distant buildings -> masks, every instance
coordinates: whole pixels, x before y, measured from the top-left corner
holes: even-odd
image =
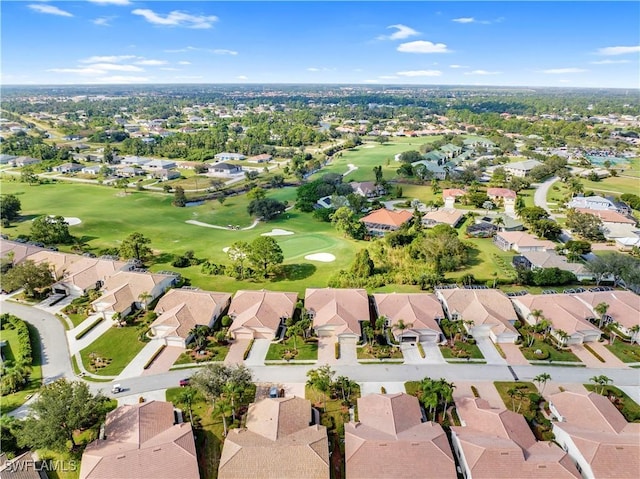
[[[502,166],[507,174],[515,177],[524,178],[529,175],[532,169],[542,164],[542,162],[535,160],[524,160],[524,161],[509,163]]]

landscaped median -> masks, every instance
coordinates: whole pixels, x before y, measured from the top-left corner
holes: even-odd
[[[85,336],[94,328],[99,324],[104,321],[105,318],[101,315],[96,319],[89,325],[77,334],[76,335],[74,339],[79,340]]]

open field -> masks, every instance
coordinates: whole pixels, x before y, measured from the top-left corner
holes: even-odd
[[[230,277],[203,275],[198,265],[176,271],[191,279],[192,285],[212,290],[235,291],[240,288],[260,289],[264,288],[302,292],[307,287],[314,286],[323,287],[334,272],[349,265],[357,251],[366,244],[341,237],[330,224],[317,221],[309,214],[292,210],[285,213],[279,218],[246,231],[214,229],[187,224],[185,220],[194,220],[225,227],[230,224],[237,225],[241,228],[250,226],[253,220],[247,213],[248,199],[244,196],[229,197],[222,206],[218,201],[209,201],[200,206],[177,208],[171,205],[173,195],[153,192],[131,192],[124,196],[119,196],[120,190],[104,186],[62,183],[34,186],[16,182],[2,182],[2,192],[16,194],[21,201],[23,220],[2,231],[12,237],[29,233],[31,220],[37,216],[47,214],[79,217],[82,224],[69,228],[72,234],[82,239],[95,254],[102,248],[118,247],[123,238],[134,232],[139,232],[151,239],[151,247],[158,252],[169,253],[157,256],[157,262],[151,266],[152,270],[176,270],[171,264],[173,254],[182,254],[187,250],[193,250],[196,257],[219,263],[228,263],[228,256],[221,250],[236,241],[251,241],[261,234],[277,228],[293,231],[294,235],[273,237],[281,244],[284,253],[287,278],[280,281],[237,281]],[[306,254],[328,251],[337,257],[335,262],[325,263],[303,260]],[[295,188],[284,188],[269,192],[269,197],[291,202],[295,199]]]
[[[352,164],[359,168],[345,176],[345,181],[367,181],[375,179],[372,167],[380,165],[383,167],[383,177],[388,180],[396,177],[396,171],[400,164],[394,160],[395,155],[405,151],[418,150],[421,145],[432,142],[442,137],[433,135],[432,137],[410,138],[395,138],[382,145],[376,142],[365,143],[351,150],[342,151],[340,156],[335,157],[331,163],[310,178],[315,179],[329,172],[344,174],[349,169],[347,165]]]
[[[636,195],[640,193],[640,179],[628,177],[609,177],[597,182],[585,180],[582,181],[585,191],[590,190],[597,192],[602,192],[608,195],[618,195],[626,193],[636,194]]]

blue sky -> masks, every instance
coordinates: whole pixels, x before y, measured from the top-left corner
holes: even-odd
[[[198,83],[326,83],[604,87],[640,88],[640,2],[363,2],[249,2],[96,0],[74,1],[1,1],[1,82],[5,84]]]

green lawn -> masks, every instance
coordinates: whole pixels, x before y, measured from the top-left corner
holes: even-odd
[[[180,355],[175,362],[174,365],[188,364],[207,361],[224,361],[231,345],[209,344],[206,348],[207,354],[200,356],[195,356],[195,352],[191,350],[188,350]]]
[[[374,345],[365,345],[361,347],[357,347],[357,359],[377,359],[381,360],[390,359],[400,359],[404,357],[399,347],[389,346],[381,346],[376,344]]]
[[[515,272],[511,264],[512,259],[515,254],[513,251],[505,252],[495,246],[492,238],[468,238],[464,237],[464,233],[467,223],[460,228],[460,235],[464,240],[472,245],[473,249],[470,254],[469,266],[460,271],[447,274],[447,277],[457,278],[465,274],[472,274],[480,284],[493,279],[496,272],[498,278],[502,280],[511,279],[515,278]]]
[[[287,358],[297,360],[317,360],[318,354],[318,345],[317,341],[305,342],[301,336],[297,336],[295,345],[297,349],[294,346],[293,336],[281,342],[277,343],[271,343],[265,359],[268,360],[281,360]],[[295,355],[290,352],[297,351]],[[292,354],[287,355],[288,351]]]
[[[24,389],[15,393],[3,396],[0,401],[0,414],[4,414],[9,412],[24,404],[28,397],[37,392],[42,383],[42,376],[40,342],[38,331],[32,325],[27,324],[30,336],[32,349],[32,361],[31,370],[28,383]],[[1,330],[1,338],[9,342],[9,348],[4,348],[5,358],[8,360],[13,360],[13,355],[11,345],[17,346],[17,332],[14,330]]]
[[[417,199],[424,203],[435,200],[442,197],[442,193],[434,194],[430,185],[418,185],[401,183],[398,185],[402,187],[403,195],[403,199],[410,200]]]
[[[582,182],[586,191],[591,190],[595,192],[602,192],[608,194],[620,195],[625,193],[638,194],[640,190],[640,181],[638,178],[622,177],[609,177],[597,182],[587,180],[583,180]]]
[[[85,313],[79,314],[81,313],[70,313],[72,314],[67,314],[67,315],[75,327],[76,327],[82,323],[82,322],[88,318],[88,315]]]
[[[236,241],[251,241],[261,234],[277,228],[293,231],[295,235],[275,237],[284,250],[287,278],[280,281],[237,281],[230,277],[204,275],[197,266],[177,270],[191,280],[192,284],[203,289],[234,292],[239,288],[257,289],[261,288],[300,292],[309,287],[324,287],[332,274],[339,269],[344,269],[350,264],[356,252],[367,244],[342,237],[330,224],[317,221],[310,214],[291,210],[277,219],[246,231],[222,230],[186,224],[188,219],[224,226],[231,224],[246,227],[253,221],[246,211],[248,200],[243,196],[229,198],[222,206],[216,201],[210,201],[200,206],[177,208],[171,205],[173,195],[153,192],[131,192],[125,197],[117,195],[122,191],[106,186],[61,183],[31,187],[23,183],[2,181],[2,192],[17,194],[22,204],[23,221],[2,231],[12,237],[28,233],[32,219],[45,213],[80,218],[82,223],[69,229],[72,234],[81,238],[93,252],[98,253],[101,248],[118,246],[124,237],[133,232],[140,232],[152,240],[151,246],[156,252],[170,253],[156,257],[157,263],[150,266],[152,271],[175,270],[171,263],[173,254],[182,254],[187,250],[194,250],[196,257],[219,263],[228,263],[228,256],[221,250]],[[326,263],[304,260],[304,256],[312,252],[329,252],[336,256],[336,262]],[[295,188],[290,187],[270,192],[269,197],[291,201],[295,198]]]
[[[146,344],[138,340],[140,329],[135,326],[127,326],[125,327],[114,327],[110,329],[87,347],[80,352],[83,363],[85,367],[88,371],[99,375],[112,376],[118,376],[128,364],[143,348]],[[91,356],[92,352],[96,357],[111,361],[107,365],[96,370],[91,365]]]
[[[470,344],[469,342],[455,341],[453,349],[448,345],[440,345],[440,351],[445,359],[465,358],[476,359],[484,359],[484,357],[476,344]]]
[[[612,345],[606,345],[604,346],[621,360],[628,363],[640,362],[640,347],[637,343],[631,344],[618,340]]]
[[[625,176],[640,177],[640,157],[636,157],[638,158],[633,158],[629,160],[630,165],[625,167],[623,171],[620,171],[620,174]]]
[[[554,347],[546,343],[539,339],[536,339],[531,347],[521,346],[521,351],[527,360],[545,360],[571,362],[580,362],[580,360],[574,353],[569,350],[561,350],[559,351]],[[543,353],[539,356],[535,354],[535,350],[539,350]]]
[[[530,402],[528,396],[530,393],[534,393],[538,394],[538,390],[532,382],[507,382],[495,381],[494,384],[499,394],[507,409],[520,413],[529,409]],[[512,389],[518,389],[526,396],[521,400],[517,397],[511,398],[507,392]],[[518,410],[518,406],[520,406],[519,412]]]

